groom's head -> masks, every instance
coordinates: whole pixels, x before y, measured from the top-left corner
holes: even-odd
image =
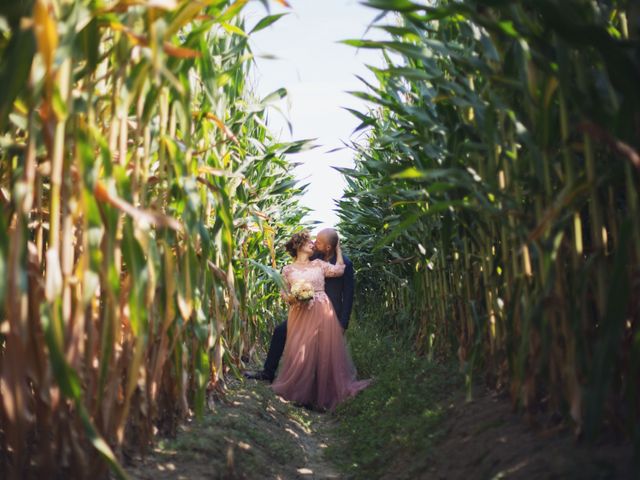
[[[318,232],[316,236],[315,247],[317,252],[325,256],[332,256],[335,252],[336,247],[338,243],[339,238],[338,234],[336,230],[332,228],[327,228]]]

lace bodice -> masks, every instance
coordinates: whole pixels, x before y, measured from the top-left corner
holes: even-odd
[[[289,286],[298,281],[306,281],[310,283],[316,292],[324,292],[324,281],[325,277],[340,277],[344,274],[345,265],[334,265],[316,258],[308,264],[303,266],[294,264],[286,265],[283,270],[283,275]]]

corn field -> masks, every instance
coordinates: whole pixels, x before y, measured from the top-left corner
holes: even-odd
[[[266,120],[272,104],[287,94],[282,88],[261,99],[252,93],[250,35],[275,23],[282,15],[270,15],[265,1],[265,17],[249,29],[240,15],[249,0],[17,0],[0,4],[0,478],[127,478],[122,461],[151,445],[157,434],[172,434],[187,415],[202,416],[211,397],[224,396],[224,375],[237,374],[282,315],[274,272],[280,265],[281,242],[304,222],[305,209],[297,202],[304,189],[296,184],[287,156],[309,147],[307,140],[283,143],[269,133]],[[568,420],[577,434],[595,439],[603,427],[640,442],[640,5],[632,0],[531,0],[451,1],[369,0],[389,41],[346,40],[353,47],[379,50],[386,66],[370,67],[375,79],[355,94],[373,105],[368,112],[355,112],[366,139],[353,144],[355,167],[342,170],[349,187],[339,205],[340,229],[358,271],[357,315],[396,335],[411,335],[417,352],[436,359],[457,356],[471,392],[472,378],[481,376],[532,417],[545,413]]]
[[[339,206],[340,226],[359,275],[357,295],[357,314],[393,332],[410,334],[419,352],[437,358],[457,355],[471,391],[472,375],[486,379],[492,387],[509,392],[513,403],[534,418],[536,414],[559,415],[572,424],[576,433],[594,439],[603,426],[640,443],[640,4],[632,1],[533,0],[453,1],[368,0],[365,4],[380,11],[377,27],[391,34],[388,41],[348,40],[347,45],[381,51],[385,67],[370,67],[376,79],[354,94],[372,103],[369,112],[354,112],[367,139],[354,144],[356,167],[342,170],[349,185]]]
[[[273,304],[279,294],[264,272],[276,265],[275,248],[301,222],[305,211],[297,205],[300,193],[285,156],[307,147],[307,142],[279,143],[265,127],[269,104],[287,94],[281,89],[263,99],[255,98],[248,84],[252,62],[248,31],[239,15],[247,1],[107,0],[19,0],[0,4],[0,392],[0,477],[5,478],[103,478],[110,468],[118,477],[126,477],[120,459],[150,444],[155,433],[173,433],[179,421],[192,412],[202,415],[209,394],[223,394],[223,374],[237,370],[278,313]],[[267,15],[252,28],[254,32],[273,24],[280,15]]]

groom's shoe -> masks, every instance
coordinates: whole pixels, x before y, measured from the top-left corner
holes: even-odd
[[[254,372],[244,372],[244,377],[248,379],[259,380],[264,381],[273,382],[274,377],[269,375],[262,370]]]

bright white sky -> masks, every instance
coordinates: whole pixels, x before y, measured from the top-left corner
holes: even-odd
[[[292,125],[293,135],[289,133],[286,123],[278,112],[271,110],[269,117],[270,126],[282,140],[315,138],[319,148],[289,157],[303,164],[295,170],[296,177],[304,183],[310,184],[301,202],[312,209],[309,220],[321,222],[314,230],[336,224],[338,219],[335,213],[335,200],[341,198],[345,183],[340,174],[331,166],[348,167],[353,165],[352,151],[346,148],[329,154],[332,149],[343,146],[342,141],[348,141],[359,121],[343,107],[366,111],[364,102],[345,92],[365,89],[364,85],[355,77],[356,73],[371,82],[373,75],[364,65],[382,65],[381,55],[376,51],[357,49],[337,42],[344,39],[363,38],[369,25],[379,12],[361,5],[355,0],[289,0],[292,9],[286,9],[271,1],[271,13],[291,12],[270,27],[252,35],[251,46],[255,55],[275,55],[278,60],[257,58],[256,87],[261,98],[281,87],[286,88],[290,96],[279,104]],[[267,14],[261,2],[249,2],[244,11],[248,30]],[[379,33],[370,30],[366,38],[380,37]]]

